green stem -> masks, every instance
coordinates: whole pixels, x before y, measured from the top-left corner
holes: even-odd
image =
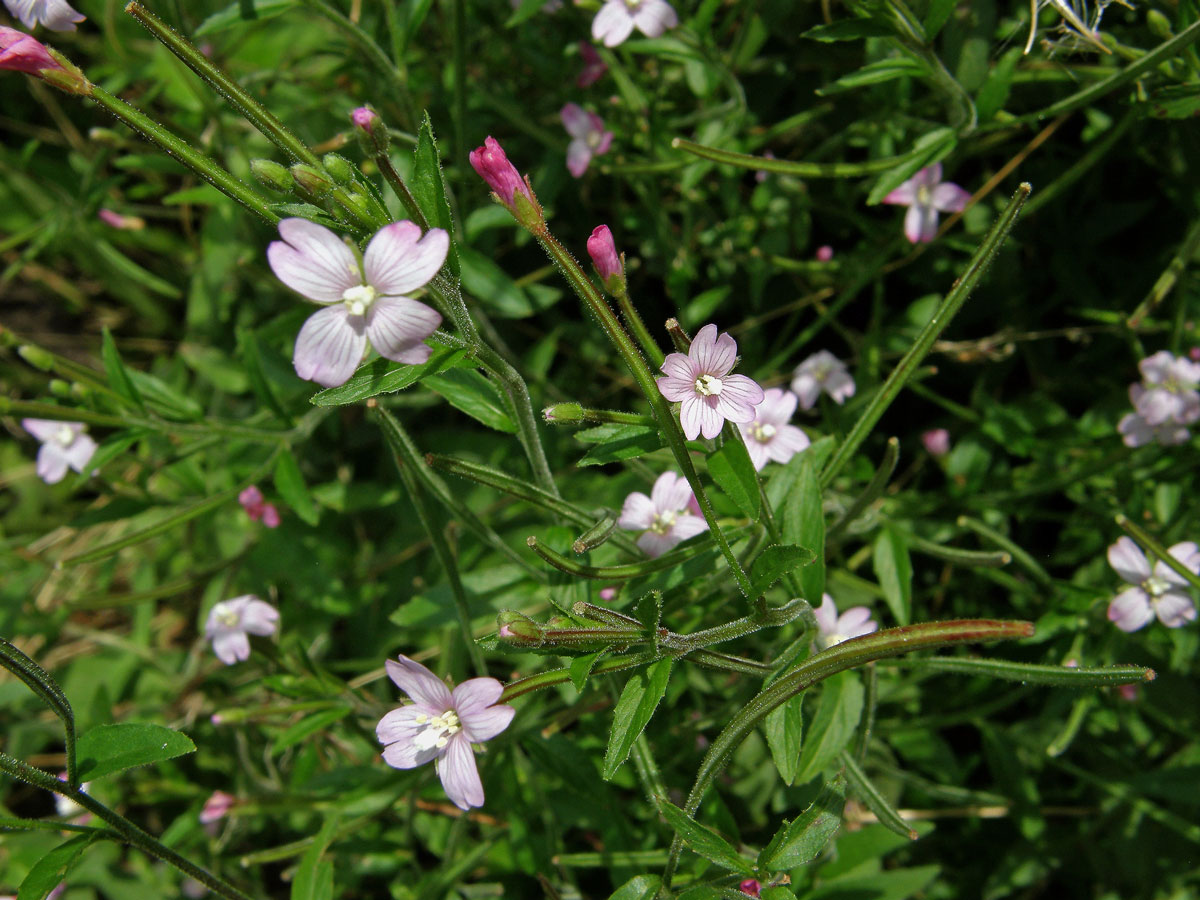
[[[960,516],[955,523],[959,526],[967,528],[986,540],[991,542],[1011,555],[1014,561],[1028,572],[1040,585],[1047,587],[1052,585],[1052,579],[1048,572],[1026,551],[1009,538],[1003,535],[981,521],[965,516]]]
[[[430,225],[415,198],[411,193],[403,179],[392,164],[387,153],[380,153],[372,157],[374,162],[404,207],[410,218],[416,224],[424,231],[429,229]]]
[[[1091,668],[1021,663],[1017,662],[969,657],[933,657],[922,659],[894,659],[882,661],[881,665],[932,672],[950,672],[969,675],[978,675],[1015,682],[1074,688],[1107,687],[1153,681],[1157,675],[1153,669],[1132,665],[1119,665]]]
[[[849,178],[881,173],[900,166],[917,154],[913,153],[855,163],[843,162],[819,163],[776,159],[734,152],[698,144],[676,137],[671,143],[672,147],[711,161],[742,168],[796,176],[802,178]]]
[[[76,738],[73,710],[65,694],[55,680],[29,656],[5,639],[0,638],[0,664],[24,683],[53,711],[63,724],[64,732],[67,775],[67,783],[72,789],[77,787],[75,742]]]
[[[877,497],[881,495],[891,477],[898,460],[899,446],[898,438],[893,436],[887,440],[883,457],[873,477],[861,494],[855,499],[844,513],[826,532],[826,544],[833,542],[850,523],[856,520]]]
[[[129,104],[95,85],[89,97],[130,128],[193,171],[204,180],[270,224],[277,224],[281,218],[269,208],[266,201],[246,185],[210,159]]]
[[[888,407],[912,376],[937,339],[960,309],[988,268],[1014,225],[1021,208],[1032,189],[1028,184],[1022,184],[969,262],[967,267],[910,349],[900,361],[855,423],[821,474],[821,485],[826,488],[850,460]]]
[[[527,693],[571,681],[571,675],[568,668],[562,668],[528,676],[514,681],[505,686],[501,696],[496,702],[502,704]],[[652,650],[612,658],[599,661],[590,672],[592,676],[614,672],[646,665],[658,658],[659,654]]]
[[[1193,224],[1165,270],[1160,275],[1145,298],[1128,318],[1126,324],[1129,329],[1136,330],[1145,318],[1160,304],[1176,285],[1180,277],[1191,262],[1200,244],[1200,218]]]
[[[1115,518],[1116,523],[1137,542],[1195,587],[1200,588],[1200,576],[1174,557],[1163,544],[1139,526],[1122,514],[1118,514]]]
[[[626,288],[622,288],[614,294],[623,317],[633,335],[641,346],[642,350],[650,360],[655,367],[660,367],[665,359],[665,355],[647,328],[643,320],[633,304]]]

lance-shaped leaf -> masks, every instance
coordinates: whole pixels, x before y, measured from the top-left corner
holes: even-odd
[[[709,475],[724,494],[730,498],[744,514],[753,519],[758,517],[761,507],[761,499],[757,474],[747,451],[741,440],[727,438],[719,448],[710,453],[707,460]]]
[[[771,587],[778,579],[800,567],[812,563],[815,559],[815,554],[810,550],[803,547],[787,544],[771,545],[763,550],[751,565],[751,578],[754,594],[761,594]]]
[[[310,401],[315,406],[334,406],[355,403],[380,395],[400,391],[428,376],[442,372],[454,367],[474,365],[473,361],[467,358],[465,350],[442,346],[435,346],[429,360],[419,365],[406,365],[379,358],[362,365],[349,380],[340,386],[323,390],[313,395]]]
[[[44,900],[59,885],[78,862],[83,853],[90,845],[103,836],[100,831],[89,834],[81,834],[59,845],[44,855],[32,866],[20,885],[17,900]]]
[[[79,738],[77,746],[78,763],[78,777],[83,781],[93,780],[134,767],[142,766],[194,752],[197,748],[186,735],[165,727],[148,723],[122,723],[97,726],[87,731]]]
[[[450,234],[451,240],[445,266],[457,277],[460,267],[454,239],[454,224],[446,194],[439,156],[429,114],[426,110],[419,129],[417,145],[414,151],[414,164],[410,185],[413,196],[431,226],[442,228]]]
[[[654,662],[644,670],[636,673],[628,680],[614,709],[612,729],[610,733],[604,764],[603,773],[604,780],[611,780],[619,768],[628,757],[634,742],[646,727],[664,694],[668,683],[673,660],[668,657]]]
[[[689,848],[723,868],[748,876],[752,875],[756,872],[753,864],[739,855],[734,847],[716,832],[692,819],[680,809],[666,800],[659,800],[659,808],[667,822]]]
[[[770,871],[785,871],[807,863],[816,857],[840,827],[845,803],[846,780],[839,775],[826,785],[810,806],[799,816],[779,829],[770,842],[759,855],[758,862],[761,867]]]

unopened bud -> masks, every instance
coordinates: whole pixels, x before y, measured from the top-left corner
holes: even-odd
[[[294,184],[291,174],[285,166],[267,159],[255,159],[250,161],[250,169],[252,174],[260,184],[274,191],[282,193],[289,193],[293,190]]]
[[[345,186],[357,183],[353,165],[345,158],[335,153],[328,153],[322,159],[322,163],[325,170],[339,185]]]
[[[501,145],[489,135],[482,146],[469,153],[469,163],[492,190],[497,200],[507,207],[521,225],[533,231],[545,228],[544,214],[528,183],[508,159]]]
[[[388,129],[377,113],[366,107],[358,107],[351,114],[351,119],[355,128],[355,132],[364,151],[367,155],[373,157],[387,153],[390,141]]]
[[[500,640],[513,645],[533,647],[541,646],[544,640],[542,628],[530,618],[513,610],[504,610],[498,615],[497,620],[499,628],[498,635]]]
[[[618,253],[610,230],[607,225],[599,225],[592,233],[587,242],[587,249],[597,273],[609,294],[618,296],[623,295],[626,289],[623,259]]]
[[[43,371],[49,371],[54,365],[53,355],[39,347],[33,345],[25,344],[17,347],[17,353],[27,362],[31,365]]]
[[[72,385],[63,379],[54,378],[49,381],[48,386],[50,391],[54,396],[62,398],[70,398],[72,394]]]
[[[1161,40],[1165,40],[1173,37],[1173,29],[1169,18],[1159,10],[1155,9],[1151,9],[1147,11],[1146,20],[1147,27],[1154,36]]]
[[[583,410],[580,404],[576,402],[563,402],[543,409],[543,417],[546,422],[552,424],[562,424],[584,422]]]
[[[0,26],[0,69],[20,72],[34,76],[66,92],[88,97],[92,92],[92,85],[77,67],[60,54],[24,32],[5,26]]]
[[[333,181],[328,174],[314,166],[302,163],[298,163],[291,166],[290,171],[297,193],[303,198],[311,202],[317,202],[323,200],[331,194],[335,186]]]

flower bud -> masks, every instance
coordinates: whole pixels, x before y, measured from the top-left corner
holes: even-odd
[[[1166,40],[1173,37],[1173,31],[1170,19],[1164,14],[1158,10],[1152,9],[1147,11],[1146,22],[1148,28],[1154,36],[1161,40]]]
[[[127,216],[102,207],[97,214],[98,218],[107,225],[118,230],[143,230],[146,226],[145,220],[137,216]]]
[[[533,231],[545,226],[544,215],[528,183],[507,158],[501,145],[489,135],[482,146],[469,153],[469,162],[478,174],[492,189],[497,200],[507,207],[521,225]]]
[[[576,402],[564,402],[543,409],[543,417],[546,422],[552,424],[564,424],[575,423],[584,421],[582,406]]]
[[[327,173],[314,166],[302,163],[296,163],[289,170],[297,192],[302,198],[310,202],[319,202],[331,194],[335,186],[334,182]]]
[[[929,454],[936,457],[942,457],[950,452],[950,436],[948,430],[939,428],[927,430],[921,434],[921,440],[924,447]]]
[[[22,72],[39,78],[67,93],[88,96],[92,91],[92,85],[77,67],[60,54],[25,33],[6,26],[0,26],[0,69]]]
[[[59,398],[72,398],[72,384],[62,379],[54,378],[49,381],[48,386],[50,393]]]
[[[497,620],[499,628],[498,637],[503,642],[519,646],[536,647],[541,646],[544,640],[542,629],[538,624],[528,617],[514,610],[504,610],[498,615]]]
[[[43,371],[48,371],[52,369],[54,365],[54,360],[53,355],[39,347],[27,344],[18,346],[17,351],[18,355],[28,363],[34,367]]]
[[[250,171],[259,183],[271,190],[282,193],[292,193],[294,184],[291,174],[285,166],[267,159],[255,159],[250,161]]]
[[[834,251],[831,245],[823,245],[817,248],[815,255],[816,260],[820,262],[828,262],[832,260],[834,256]]]
[[[587,249],[597,272],[609,294],[619,295],[625,293],[625,279],[623,261],[617,252],[611,232],[607,225],[600,225],[594,229],[587,242]]]
[[[390,136],[387,128],[380,117],[372,110],[366,107],[358,107],[351,114],[351,119],[354,126],[356,135],[365,153],[370,157],[386,154],[389,146]]]
[[[356,185],[357,181],[353,165],[345,158],[335,153],[328,153],[322,159],[322,164],[325,170],[334,180],[338,184],[343,186]]]

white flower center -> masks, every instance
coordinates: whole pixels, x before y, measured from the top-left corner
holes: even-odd
[[[460,721],[455,710],[448,710],[438,716],[431,718],[425,713],[418,714],[414,720],[418,725],[423,726],[413,739],[413,744],[420,750],[424,751],[435,748],[442,749],[446,747],[449,741],[450,737],[461,730]]]
[[[723,387],[723,383],[721,379],[708,374],[705,374],[698,377],[695,382],[695,391],[702,396],[713,396],[721,394]]]
[[[776,428],[773,424],[754,422],[749,426],[749,430],[753,438],[760,443],[768,443],[773,439],[777,432]]]
[[[74,442],[75,436],[74,432],[68,425],[61,425],[55,436],[55,440],[65,448]]]
[[[233,608],[224,603],[219,603],[214,608],[213,613],[217,623],[226,628],[233,628],[239,625],[240,621],[240,614]]]
[[[932,191],[930,187],[922,184],[917,187],[916,194],[916,204],[920,206],[927,207],[932,206]]]
[[[678,511],[665,511],[656,513],[648,530],[660,535],[666,535],[674,525],[678,516]]]
[[[643,1],[644,0],[624,0],[626,8],[631,12],[633,12],[637,10]]]
[[[346,290],[342,296],[342,301],[346,306],[350,315],[362,316],[377,297],[378,293],[372,285],[356,285]]]
[[[1152,575],[1143,581],[1141,586],[1151,597],[1157,599],[1170,590],[1171,584],[1165,579],[1156,575]]]

